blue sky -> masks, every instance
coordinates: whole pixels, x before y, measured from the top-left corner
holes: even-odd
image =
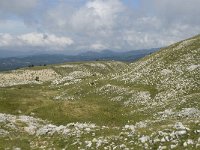
[[[123,0],[124,3],[130,7],[137,8],[139,8],[140,0]]]
[[[166,46],[178,41],[195,35],[200,33],[200,8],[199,10],[200,0],[175,0],[173,1],[165,0],[85,0],[6,0],[0,0],[0,55],[4,52],[29,53],[35,52],[40,53],[57,53],[74,54],[88,50],[99,51],[107,49],[118,51],[123,51],[139,49],[143,49]]]

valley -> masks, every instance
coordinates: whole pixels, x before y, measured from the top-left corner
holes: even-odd
[[[67,149],[74,150],[78,149],[82,150],[93,149],[111,150],[154,149],[162,150],[167,149],[176,149],[180,150],[185,149],[200,149],[200,35],[174,44],[160,50],[137,61],[132,63],[128,63],[117,61],[101,61],[81,62],[65,63],[56,65],[38,66],[3,72],[0,73],[0,149]]]

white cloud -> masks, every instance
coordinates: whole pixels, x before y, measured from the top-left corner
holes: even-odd
[[[123,12],[125,8],[123,4],[120,1],[116,0],[96,0],[94,1],[89,2],[85,5],[87,6],[81,10],[80,9],[77,13],[78,15],[78,19],[84,17],[84,13],[82,13],[82,11],[86,13],[88,17],[92,16],[95,18],[86,18],[88,19],[88,23],[91,23],[91,25],[89,24],[86,25],[95,26],[93,27],[97,29],[106,28],[110,29],[113,28],[115,26],[116,20],[120,14],[121,13]]]
[[[118,18],[120,14],[124,12],[125,6],[118,0],[90,0],[80,7],[73,7],[68,4],[69,3],[61,2],[59,5],[52,9],[48,10],[41,22],[46,26],[52,30],[67,30],[65,29],[72,30],[76,33],[78,32],[82,32],[86,33],[92,30],[98,31],[96,30],[113,29],[116,25],[116,21]]]
[[[49,5],[52,1],[45,0],[41,1],[37,0],[20,0],[20,3],[15,0],[11,0],[14,5],[12,6],[8,5],[8,0],[2,0],[0,3],[0,12],[8,13],[17,15],[20,17],[22,24],[25,23],[32,31],[45,32],[50,33],[47,40],[43,34],[33,33],[25,35],[11,36],[4,37],[4,44],[11,38],[13,45],[30,46],[49,47],[49,49],[57,48],[63,49],[64,46],[69,51],[96,50],[107,49],[120,50],[118,51],[127,50],[149,48],[166,46],[172,43],[200,33],[200,8],[199,10],[200,0],[176,0],[172,1],[168,0],[153,0],[149,1],[145,0],[140,0],[140,3],[138,7],[130,7],[121,0],[58,0],[50,6]],[[14,29],[7,28],[0,23],[0,30],[2,29],[11,30],[11,34]],[[62,35],[62,38],[71,37],[63,40],[55,35]],[[30,32],[28,28],[26,32],[20,31],[15,33],[23,32],[22,34]],[[42,11],[37,12],[40,7]],[[7,16],[2,13],[3,17]]]
[[[152,14],[159,17],[161,19],[167,24],[175,22],[178,22],[190,24],[194,24],[199,25],[200,21],[199,15],[200,13],[199,5],[200,7],[200,1],[198,0],[157,0],[145,1],[147,0],[141,0],[142,2],[142,8],[143,8],[145,12],[147,12],[151,11]]]
[[[76,43],[75,49],[89,49],[93,48],[94,50],[98,49],[113,49],[124,50],[148,48],[165,46],[180,40],[196,34],[200,31],[200,27],[194,24],[193,26],[191,25],[192,21],[185,21],[183,16],[180,14],[187,14],[182,11],[186,9],[188,14],[194,14],[192,10],[197,10],[195,4],[195,3],[199,3],[195,0],[191,0],[195,2],[193,3],[191,2],[192,7],[186,8],[184,9],[180,8],[182,3],[181,0],[171,1],[170,2],[166,0],[161,1],[157,0],[153,0],[152,2],[143,0],[145,6],[141,4],[140,9],[134,10],[131,9],[127,6],[120,0],[88,0],[85,4],[81,6],[76,8],[70,7],[64,2],[59,4],[58,6],[51,10],[50,9],[44,18],[49,18],[44,21],[45,26],[51,31],[56,32],[56,31],[60,32],[65,31],[73,36]],[[180,19],[175,18],[177,14]],[[169,17],[174,18],[169,21]],[[187,0],[182,0],[185,2]]]
[[[59,37],[53,34],[32,33],[31,33],[26,33],[28,34],[19,35],[1,34],[0,35],[0,47],[6,48],[10,48],[15,47],[13,48],[19,47],[23,47],[28,48],[26,47],[37,48],[43,48],[53,50],[57,50],[61,49],[62,50],[68,46],[73,44],[73,40],[67,37]]]
[[[99,50],[106,49],[108,48],[104,45],[100,43],[95,43],[91,45],[90,48],[90,49],[95,50]]]

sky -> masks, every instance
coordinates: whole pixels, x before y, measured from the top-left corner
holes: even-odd
[[[74,54],[90,50],[95,51],[108,50],[123,51],[154,48],[167,46],[175,42],[191,37],[200,33],[200,8],[199,10],[200,0],[0,0],[0,55],[17,53],[18,54],[51,53],[55,53]]]

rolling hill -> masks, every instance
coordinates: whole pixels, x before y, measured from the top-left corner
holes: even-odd
[[[161,150],[168,149],[200,149],[200,35],[174,44],[168,47],[164,48],[133,63],[126,63],[118,61],[99,61],[66,63],[57,65],[39,66],[0,73],[0,149],[68,149],[72,150],[81,149],[120,149],[124,150],[135,149],[157,149]]]

